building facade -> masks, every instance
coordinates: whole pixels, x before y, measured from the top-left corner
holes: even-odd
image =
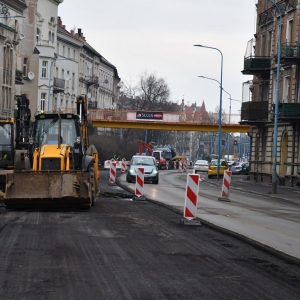
[[[248,124],[252,127],[250,133],[251,139],[250,178],[256,181],[271,183],[272,179],[272,166],[276,164],[277,182],[281,185],[294,186],[298,181],[298,172],[300,165],[300,51],[300,33],[299,29],[300,13],[300,0],[282,0],[278,1],[258,0],[256,5],[257,15],[256,31],[254,35],[255,39],[249,43],[248,52],[245,56],[243,74],[253,75],[253,79],[248,83],[252,94],[250,101],[242,102],[241,120],[242,124]],[[276,97],[277,68],[278,54],[280,54],[280,67],[278,91],[279,98]],[[276,98],[278,101],[278,124],[274,126]],[[274,136],[277,132],[277,144],[274,140]],[[282,18],[282,26],[279,25]],[[276,157],[273,156],[276,151]],[[280,34],[281,27],[281,39]]]
[[[18,45],[22,38],[20,28],[19,20],[22,19],[24,10],[26,9],[26,5],[25,1],[10,0],[8,1],[0,1],[0,78],[0,86],[1,90],[0,95],[0,118],[10,118],[14,116],[14,98],[16,94],[16,86],[22,83],[22,72],[17,69],[17,55]]]

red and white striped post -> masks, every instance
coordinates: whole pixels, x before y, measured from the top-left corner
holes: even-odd
[[[186,172],[187,168],[187,162],[185,162],[187,161],[183,162],[183,171]]]
[[[183,162],[181,161],[179,161],[179,171],[182,172],[183,171],[182,168]]]
[[[118,164],[114,161],[111,161],[110,166],[110,173],[109,182],[110,184],[114,184],[115,183],[116,175],[116,164]]]
[[[121,171],[124,172],[125,172],[126,168],[126,158],[123,158],[122,160]]]
[[[224,171],[223,182],[221,196],[218,200],[225,201],[226,201],[230,202],[229,195],[231,179],[232,172],[228,170],[226,170]]]
[[[135,189],[135,196],[139,197],[143,196],[144,179],[144,168],[137,168],[136,182]]]
[[[177,167],[177,161],[174,161],[173,164],[174,169],[178,168]]]
[[[197,174],[188,174],[187,179],[186,192],[184,210],[184,216],[187,220],[191,220],[195,218],[196,218],[197,208],[198,197],[199,185],[199,175]]]
[[[169,167],[169,161],[167,159],[166,164],[166,168],[168,171]]]

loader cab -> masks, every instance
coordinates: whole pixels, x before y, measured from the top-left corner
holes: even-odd
[[[81,136],[79,121],[79,116],[72,114],[43,114],[36,116],[33,132],[34,140],[35,147],[40,148],[45,145],[54,145],[61,144],[73,147],[76,142],[77,138]]]
[[[6,169],[13,168],[14,148],[14,144],[13,146],[14,141],[13,130],[13,122],[7,122],[1,121],[0,124],[0,169]]]

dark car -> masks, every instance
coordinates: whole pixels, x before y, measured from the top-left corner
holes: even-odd
[[[130,183],[131,182],[136,181],[137,169],[137,168],[141,167],[144,168],[144,182],[149,181],[147,182],[151,181],[154,184],[158,184],[159,180],[159,176],[158,167],[155,158],[151,156],[140,155],[136,155],[134,156],[133,156],[127,169],[126,181]]]

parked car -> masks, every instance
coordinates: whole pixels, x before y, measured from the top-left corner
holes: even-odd
[[[153,183],[154,184],[158,184],[159,182],[159,176],[158,167],[155,158],[151,156],[138,155],[134,155],[130,161],[130,165],[128,165],[126,177],[126,181],[130,183],[131,182],[136,181],[137,169],[137,168],[142,167],[144,168],[144,182],[149,181]]]
[[[230,171],[231,169],[231,167],[234,162],[235,164],[235,161],[227,161],[228,167]]]
[[[232,174],[249,174],[249,163],[247,162],[235,162],[231,167]]]
[[[197,160],[194,164],[194,168],[193,168],[195,173],[200,172],[207,172],[208,170],[208,161],[206,160]]]
[[[209,164],[207,174],[208,174],[208,178],[210,178],[214,176],[217,176],[218,166],[218,159],[213,159]],[[222,176],[224,175],[224,171],[228,169],[228,165],[225,159],[220,159],[220,171],[219,175]]]

